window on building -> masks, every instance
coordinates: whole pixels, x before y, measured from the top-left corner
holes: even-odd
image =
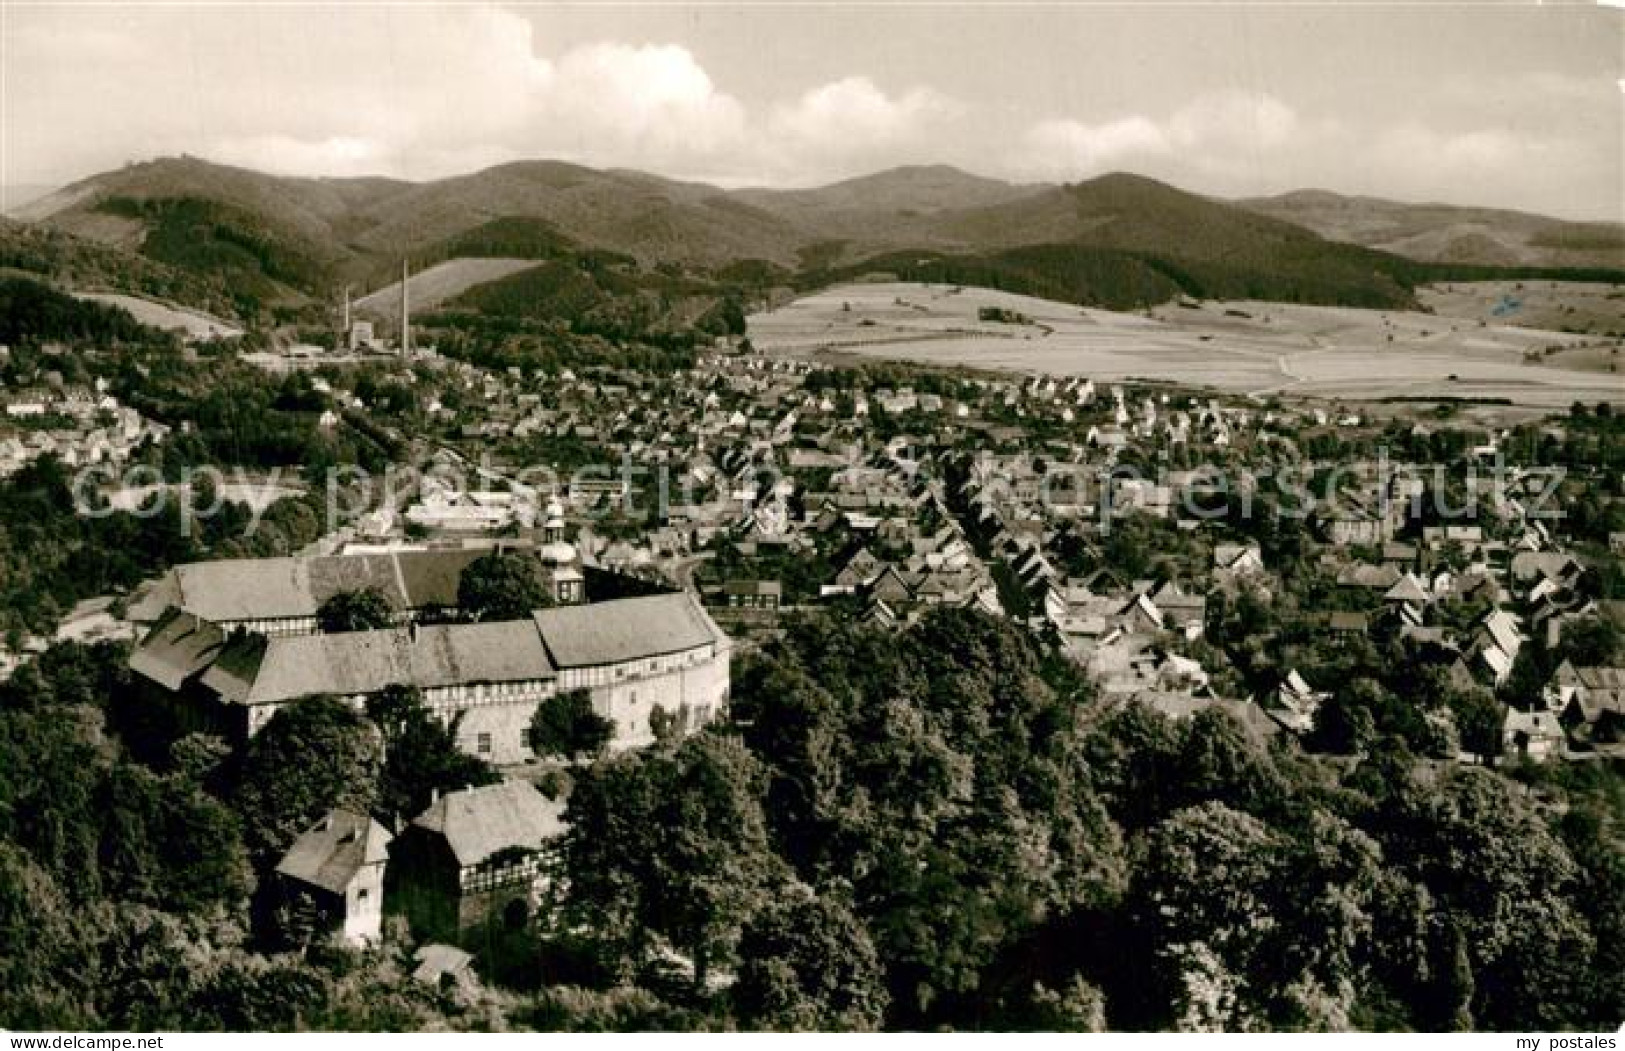
[[[490,754],[492,747],[492,738],[490,733],[479,733],[477,736],[477,750],[481,755]]]

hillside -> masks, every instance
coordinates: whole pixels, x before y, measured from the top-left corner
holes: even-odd
[[[242,330],[219,319],[194,310],[175,307],[140,297],[121,293],[101,292],[86,292],[76,294],[81,300],[117,308],[126,312],[142,325],[161,332],[174,332],[189,340],[229,339],[243,335]]]
[[[472,288],[496,281],[537,265],[534,260],[496,257],[459,257],[435,264],[411,274],[409,310],[414,316],[434,310]],[[391,319],[398,317],[401,301],[401,282],[397,280],[353,302],[353,309],[360,313]]]
[[[906,244],[969,248],[985,246],[983,242],[946,236],[940,227],[945,217],[975,209],[992,208],[1038,195],[1053,187],[1041,185],[1017,185],[969,174],[948,165],[901,167],[816,188],[794,190],[750,189],[738,191],[732,196],[823,238],[854,242],[854,250]]]
[[[50,221],[53,226],[73,232],[78,225],[93,225],[98,204],[116,196],[141,201],[194,198],[229,206],[260,217],[298,237],[323,244],[343,243],[349,233],[348,224],[360,207],[379,204],[408,190],[412,184],[383,178],[331,179],[281,177],[184,156],[139,163],[83,179],[16,210],[15,218],[25,221]]]
[[[221,316],[237,318],[239,303],[218,276],[197,274],[168,265],[130,251],[41,226],[0,218],[0,269],[22,272],[33,278],[59,286],[86,291],[119,292],[191,306]]]
[[[1004,246],[976,253],[895,252],[850,265],[825,268],[812,280],[848,280],[877,270],[904,280],[967,284],[1116,309],[1143,307],[1181,294],[1199,298],[1259,299],[1379,307],[1412,305],[1413,268],[1397,258],[1358,247],[1326,241],[1307,230],[1137,176],[1111,175],[1073,186],[1053,188],[1000,205],[957,212],[943,217],[944,234],[962,243],[992,242]]]
[[[1235,202],[1243,208],[1311,229],[1329,239],[1359,244],[1426,262],[1508,266],[1625,268],[1625,224],[1571,222],[1513,211],[1434,204],[1411,204],[1366,197],[1345,196],[1321,190],[1304,190],[1279,196]]]
[[[940,166],[900,168],[809,190],[728,190],[628,171],[602,171],[554,161],[526,161],[417,185],[388,179],[295,179],[178,158],[137,164],[75,183],[24,210],[47,229],[118,249],[228,288],[238,317],[312,315],[334,300],[341,284],[376,292],[396,280],[403,256],[419,270],[462,259],[563,262],[602,253],[634,264],[642,282],[655,273],[744,292],[792,280],[802,287],[883,269],[910,279],[976,283],[1101,306],[1136,307],[1181,295],[1385,307],[1413,305],[1416,285],[1438,279],[1471,280],[1515,276],[1483,265],[1519,266],[1518,277],[1558,262],[1595,269],[1611,260],[1616,228],[1448,208],[1453,226],[1424,208],[1309,193],[1242,205],[1206,198],[1138,176],[1109,175],[1072,186],[1014,185]],[[458,275],[430,305],[534,314],[515,294],[525,279],[483,296],[472,294],[488,283],[515,282],[514,265],[485,264],[439,271]],[[546,303],[581,280],[565,265],[534,275]]]
[[[543,221],[563,235],[582,244],[629,255],[642,261],[716,266],[741,258],[759,257],[785,263],[794,263],[796,248],[808,238],[804,232],[713,187],[681,183],[631,172],[599,171],[556,162],[521,162],[423,185],[362,210],[359,217],[367,229],[355,239],[356,248],[375,253],[396,255],[455,237],[499,219],[519,218]]]
[[[0,273],[0,344],[11,346],[34,346],[57,341],[103,345],[124,344],[165,344],[169,339],[162,332],[142,324],[121,306],[76,298],[29,277]]]
[[[701,279],[675,276],[641,267],[633,258],[589,251],[579,255],[533,264],[501,279],[478,285],[447,301],[445,321],[459,312],[564,326],[572,331],[623,340],[677,336],[694,328],[712,334],[743,331],[743,315],[733,301],[730,287]]]
[[[180,156],[136,164],[79,181],[18,210],[18,218],[88,240],[125,249],[185,272],[222,280],[230,289],[241,313],[251,315],[265,309],[304,307],[313,296],[324,297],[339,275],[357,264],[357,254],[347,241],[360,230],[357,209],[376,206],[407,190],[411,184],[381,178],[319,179],[280,177]]]

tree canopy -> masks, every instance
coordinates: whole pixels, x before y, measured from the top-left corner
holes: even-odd
[[[532,556],[519,552],[495,550],[469,563],[463,570],[458,586],[458,603],[464,614],[474,621],[497,621],[523,619],[536,609],[552,605],[551,596],[539,575],[539,563]]]
[[[328,633],[372,630],[390,627],[396,622],[396,611],[387,597],[372,587],[337,593],[321,604],[317,611],[317,621],[320,630]]]

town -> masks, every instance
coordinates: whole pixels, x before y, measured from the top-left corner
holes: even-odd
[[[1520,1047],[1615,1046],[1625,1014],[1625,182],[1620,4],[815,3],[0,3],[0,1028],[16,1047],[182,1047],[196,1034],[254,1033],[291,1044],[362,1032],[465,1047],[493,1035],[664,1040],[1083,1033],[1112,1044],[1212,1034],[1448,1034]]]
[[[369,356],[248,353],[244,366],[325,432],[395,436],[399,459],[335,483],[261,463],[203,508],[188,471],[133,489],[118,469],[151,462],[194,425],[154,423],[118,401],[92,356],[57,348],[87,379],[72,385],[53,372],[5,399],[15,476],[39,456],[79,469],[99,513],[152,514],[170,500],[207,519],[217,508],[250,532],[262,522],[232,499],[325,503],[322,528],[285,553],[180,562],[124,591],[81,599],[50,634],[12,630],[25,681],[87,647],[127,652],[126,690],[171,749],[205,739],[253,764],[262,737],[285,749],[348,711],[365,716],[392,750],[424,749],[387,808],[344,803],[319,812],[272,803],[282,832],[248,837],[263,853],[265,936],[286,944],[413,945],[417,978],[475,1004],[507,979],[513,933],[563,923],[572,783],[608,755],[660,748],[733,719],[776,720],[771,694],[732,705],[732,665],[780,645],[799,622],[832,618],[875,637],[912,633],[950,610],[999,621],[1072,667],[1097,720],[1139,710],[1175,726],[1220,714],[1258,749],[1338,758],[1398,747],[1433,764],[1506,770],[1616,762],[1625,752],[1621,505],[1603,494],[1617,475],[1619,428],[1609,403],[1505,422],[1443,404],[1423,409],[1240,397],[1156,384],[764,355],[733,335],[669,369],[487,367],[379,342]]]

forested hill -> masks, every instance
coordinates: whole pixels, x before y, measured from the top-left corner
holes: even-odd
[[[1584,252],[1546,251],[1513,258],[1504,253],[1422,252],[1414,259],[1356,243],[1315,211],[1251,201],[1246,207],[1187,192],[1143,177],[1115,173],[1068,186],[1014,186],[941,167],[905,168],[805,191],[727,190],[634,172],[604,171],[550,161],[519,162],[421,185],[381,179],[290,179],[186,158],[163,158],[91,177],[27,207],[25,216],[36,225],[110,247],[229,289],[239,316],[328,310],[346,284],[365,294],[395,279],[403,256],[423,265],[468,256],[555,260],[567,253],[588,260],[601,253],[632,260],[642,272],[716,280],[743,264],[798,277],[801,285],[879,269],[910,277],[930,273],[1098,306],[1144,306],[1178,294],[1383,307],[1412,305],[1415,285],[1441,277],[1506,276],[1496,265],[1517,263],[1523,276],[1562,262],[1585,265],[1564,275],[1620,278],[1625,256],[1610,255],[1610,228],[1544,228],[1528,237],[1594,246]],[[1315,220],[1313,230],[1289,220],[1301,213]],[[501,295],[482,309],[506,309]]]
[[[87,342],[93,345],[130,344],[167,344],[171,337],[140,324],[125,310],[65,294],[30,278],[0,271],[0,346],[35,346],[52,342]]]

